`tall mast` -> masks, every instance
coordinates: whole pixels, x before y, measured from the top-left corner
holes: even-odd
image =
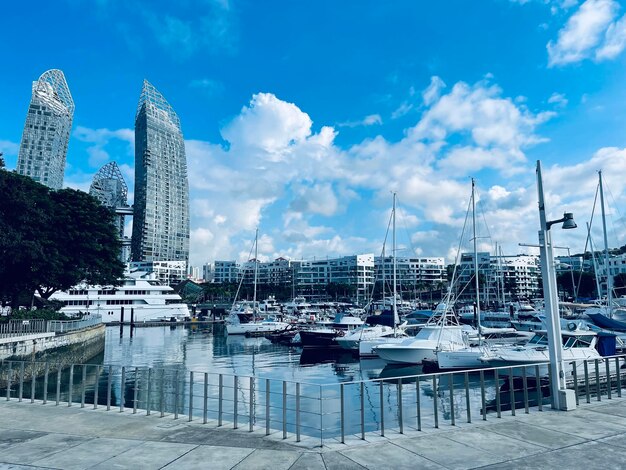
[[[397,295],[396,291],[397,277],[396,249],[396,194],[394,191],[393,196],[393,213],[392,211],[393,218],[392,245],[393,267],[393,306],[394,324],[394,328],[399,322],[397,310]]]
[[[607,232],[606,225],[605,208],[603,192],[602,171],[598,171],[599,179],[600,196],[602,220],[604,241],[605,268],[607,277],[607,311],[612,319],[612,298],[613,280],[610,271],[609,257]]]
[[[475,291],[476,289],[476,305],[477,323],[479,338],[480,342],[481,331],[480,314],[480,302],[478,269],[477,246],[476,229],[475,206],[475,182],[472,177],[472,193],[471,197],[472,201],[472,215],[473,237],[474,265]]]
[[[254,271],[254,275],[253,296],[253,311],[256,311],[257,284],[258,268],[258,226],[255,233],[255,248],[254,265],[255,263]]]

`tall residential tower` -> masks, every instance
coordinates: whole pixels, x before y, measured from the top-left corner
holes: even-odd
[[[53,69],[45,72],[32,86],[32,95],[25,124],[18,156],[17,173],[23,175],[29,176],[35,180],[53,189],[58,189],[62,188],[68,146],[74,111],[74,103],[62,70]]]
[[[133,261],[188,261],[189,253],[189,196],[186,159],[183,137],[178,116],[157,89],[145,79],[135,118],[135,181],[133,231],[131,248]]]

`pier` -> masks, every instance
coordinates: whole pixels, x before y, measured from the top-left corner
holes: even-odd
[[[544,406],[544,411],[502,416],[498,419],[402,434],[391,432],[382,437],[370,433],[365,441],[355,438],[344,443],[330,442],[322,448],[308,448],[306,443],[284,442],[279,431],[267,436],[259,430],[251,432],[247,429],[209,428],[201,423],[157,415],[134,414],[132,409],[108,411],[103,407],[57,406],[36,401],[0,400],[0,463],[10,468],[99,469],[121,468],[176,469],[184,468],[301,470],[308,469],[441,469],[504,468],[511,469],[534,468],[626,468],[626,398],[615,398],[581,405],[576,411],[556,412]]]

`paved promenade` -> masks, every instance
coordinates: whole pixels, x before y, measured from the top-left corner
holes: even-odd
[[[299,446],[291,439],[283,441],[279,432],[266,438],[261,431],[250,432],[188,422],[183,418],[148,416],[127,412],[96,410],[28,402],[0,401],[0,469],[50,468],[69,469],[239,469],[404,469],[539,468],[584,469],[593,468],[626,469],[626,399],[613,399],[581,406],[573,412],[536,411],[498,418],[490,415],[488,421],[411,433],[404,435],[392,434],[385,438],[372,435],[367,442],[354,438],[348,444],[330,443],[322,449],[311,448],[315,441],[303,441]]]

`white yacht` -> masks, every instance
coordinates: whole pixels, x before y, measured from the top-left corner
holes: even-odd
[[[480,359],[485,367],[513,366],[521,366],[529,364],[546,363],[540,367],[540,373],[543,377],[548,374],[549,355],[547,333],[546,331],[539,331],[523,346],[500,347],[494,351],[487,351]],[[597,335],[594,331],[577,328],[575,324],[572,330],[562,330],[562,341],[563,347],[562,354],[563,362],[567,364],[572,362],[598,359],[602,357],[596,349]],[[571,367],[567,367],[565,372],[571,374]]]
[[[104,286],[80,284],[66,291],[58,291],[49,298],[63,302],[63,306],[60,311],[71,317],[75,317],[89,313],[96,313],[101,314],[103,323],[120,322],[122,318],[122,307],[124,311],[124,322],[130,322],[132,313],[133,320],[138,323],[160,321],[181,321],[189,319],[190,315],[188,307],[172,287],[160,285],[153,273],[135,272],[126,274],[122,286]]]

